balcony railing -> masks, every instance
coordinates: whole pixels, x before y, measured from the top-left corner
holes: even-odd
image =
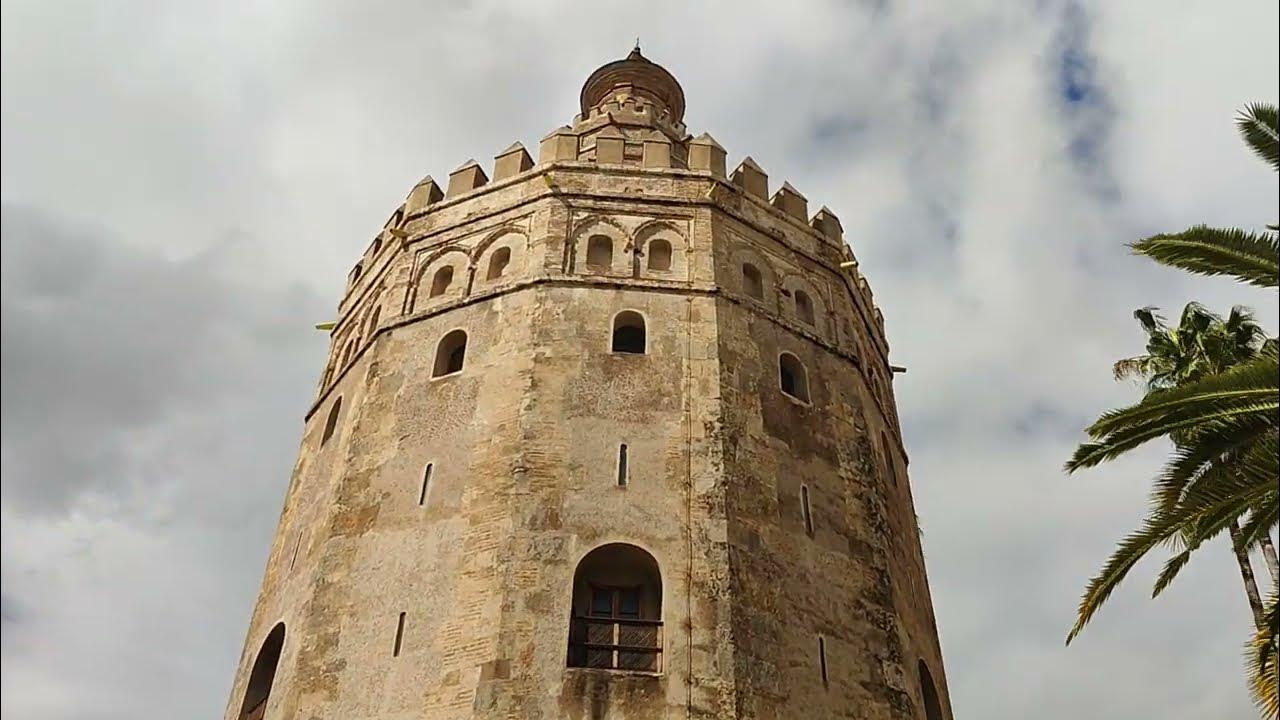
[[[649,620],[577,616],[572,619],[569,647],[569,666],[575,667],[656,672],[661,670],[661,657],[663,642],[661,621]]]

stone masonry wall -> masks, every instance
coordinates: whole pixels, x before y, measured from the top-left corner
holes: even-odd
[[[550,163],[387,222],[405,234],[371,244],[344,295],[319,396],[308,414],[300,452],[225,716],[237,720],[253,663],[266,635],[282,621],[287,632],[265,719],[504,718],[923,718],[916,663],[926,662],[945,702],[945,683],[878,322],[865,292],[836,267],[848,251],[711,173],[674,169],[604,168],[581,162]],[[656,558],[662,574],[661,672],[639,673],[565,668],[574,568],[591,549],[613,541],[636,545]],[[610,353],[612,319],[626,309],[644,316],[648,349],[642,356]],[[779,391],[777,357],[782,350],[795,354],[809,371],[810,403],[799,403]],[[432,378],[438,342],[455,328],[467,332],[466,367],[458,374]],[[612,240],[613,262],[601,269],[587,264],[587,244],[596,235]],[[766,292],[758,301],[745,294],[740,274],[744,261],[763,270]],[[649,251],[659,239],[673,247],[669,270],[649,268]],[[615,477],[619,443],[629,446],[630,481],[620,488]],[[815,323],[797,317],[797,291],[812,298]],[[802,484],[809,494],[814,530],[807,534],[799,500]],[[340,397],[335,434],[322,444],[323,429]],[[497,277],[489,271],[500,250],[511,258]],[[827,657],[828,683],[819,672],[819,635]],[[433,282],[447,266],[448,286],[432,295]],[[897,477],[889,477],[885,449],[894,454]],[[401,612],[404,620],[398,657],[393,651]],[[424,502],[421,483],[428,463],[432,469]]]

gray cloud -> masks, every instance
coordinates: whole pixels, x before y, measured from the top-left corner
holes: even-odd
[[[1240,647],[1249,621],[1226,548],[1199,557],[1180,584],[1153,603],[1139,573],[1072,648],[1061,647],[1082,583],[1140,514],[1158,448],[1109,469],[1066,480],[1059,466],[1093,414],[1134,397],[1135,389],[1110,382],[1109,362],[1141,347],[1128,312],[1141,305],[1253,303],[1274,333],[1275,298],[1225,282],[1187,278],[1125,255],[1124,241],[1201,221],[1258,226],[1277,217],[1277,179],[1240,147],[1229,120],[1241,102],[1275,97],[1276,7],[1249,3],[1010,3],[980,0],[925,6],[868,3],[600,4],[478,2],[462,4],[378,2],[338,10],[313,3],[64,5],[16,2],[3,5],[3,87],[2,442],[3,712],[15,718],[126,718],[143,698],[156,717],[219,717],[326,344],[309,326],[331,313],[348,267],[413,183],[522,140],[528,145],[573,115],[578,85],[595,66],[626,51],[635,36],[684,83],[691,129],[711,131],[735,159],[747,154],[840,215],[887,318],[894,359],[911,370],[896,381],[954,706],[963,718],[1247,717],[1251,711],[1240,678]]]

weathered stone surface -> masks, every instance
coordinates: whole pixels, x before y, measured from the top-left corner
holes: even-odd
[[[400,226],[404,240],[372,250],[345,291],[320,392],[308,415],[300,452],[226,714],[237,719],[262,641],[279,622],[287,629],[264,718],[926,718],[917,666],[923,660],[937,684],[948,719],[944,675],[889,380],[887,346],[868,286],[838,264],[851,257],[828,210],[806,224],[802,206],[785,195],[771,208],[752,161],[736,184],[725,181],[722,149],[709,138],[691,140],[673,111],[662,75],[629,76],[627,64],[595,78],[601,104],[543,142],[540,165],[531,168],[522,148],[502,155],[494,177],[507,180],[482,188],[477,165],[454,174],[448,198],[420,186]],[[609,542],[641,547],[656,560],[661,573],[661,664],[655,673],[565,667],[577,563]],[[610,352],[614,316],[629,310],[645,318],[645,354]],[[433,378],[438,344],[451,330],[468,334],[462,372]],[[780,390],[779,355],[790,352],[807,369],[809,401],[796,400]],[[619,444],[629,451],[626,487],[617,484]],[[744,284],[744,264],[760,272],[759,298]],[[590,254],[591,238],[607,238],[609,258]],[[633,93],[603,91],[601,76]],[[826,649],[827,681],[823,683],[818,645]]]

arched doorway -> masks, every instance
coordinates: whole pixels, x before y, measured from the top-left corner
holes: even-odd
[[[240,712],[238,716],[240,720],[259,720],[263,717],[273,684],[285,637],[285,626],[283,622],[276,625],[267,636],[258,652],[250,674]]]
[[[601,546],[588,553],[580,562],[574,576],[568,659],[569,667],[648,671],[660,671],[663,644],[662,625],[662,579],[657,561],[645,550],[629,544],[615,543]]]

